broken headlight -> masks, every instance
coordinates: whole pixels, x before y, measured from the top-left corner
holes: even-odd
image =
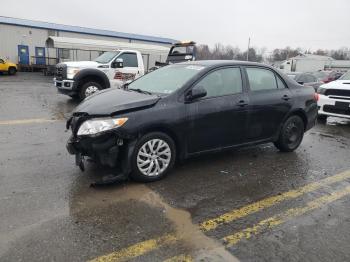
[[[117,128],[123,126],[128,119],[129,118],[105,118],[103,119],[93,119],[85,121],[79,128],[77,134],[78,136],[87,135],[94,135],[99,133]]]

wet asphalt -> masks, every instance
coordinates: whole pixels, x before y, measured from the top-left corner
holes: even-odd
[[[258,234],[242,238],[236,245],[228,246],[220,239],[255,225],[261,221],[287,210],[305,206],[308,202],[341,190],[350,185],[350,179],[346,178],[335,183],[284,201],[220,226],[213,230],[203,233],[198,226],[202,222],[271,196],[275,196],[350,170],[350,121],[338,118],[328,118],[327,122],[319,123],[305,135],[302,145],[294,153],[280,153],[272,144],[268,144],[198,157],[177,165],[168,177],[158,182],[143,184],[130,181],[118,184],[95,188],[89,186],[95,178],[109,172],[104,168],[89,162],[83,174],[74,164],[74,159],[64,148],[70,133],[65,131],[65,120],[78,103],[66,96],[57,94],[50,77],[45,77],[38,73],[20,73],[14,77],[0,75],[0,261],[87,261],[169,233],[176,235],[180,240],[159,247],[134,257],[132,261],[161,261],[182,254],[190,255],[195,261],[315,261],[350,261],[350,194],[312,210],[289,219],[283,224],[265,228]],[[17,123],[12,120],[45,119],[41,122]]]

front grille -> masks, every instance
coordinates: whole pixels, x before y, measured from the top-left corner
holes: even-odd
[[[58,80],[63,80],[67,78],[67,66],[64,64],[57,64],[56,67],[55,74],[55,78]]]
[[[341,96],[350,97],[350,90],[336,89],[328,89],[325,91],[325,95],[328,96]]]
[[[324,105],[323,110],[325,112],[337,114],[348,115],[350,115],[350,106],[349,109],[342,108],[338,108],[334,106],[330,105]]]

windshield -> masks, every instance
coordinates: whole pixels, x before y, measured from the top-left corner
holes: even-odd
[[[119,51],[112,51],[114,52],[110,51],[112,52],[105,52],[100,56],[93,60],[96,62],[106,64],[104,63],[109,63],[114,57],[120,53]]]
[[[173,48],[171,52],[171,55],[175,55],[188,54],[193,54],[194,52],[194,46],[177,46]]]
[[[128,87],[130,89],[138,89],[144,91],[153,93],[168,94],[172,93],[183,86],[184,84],[201,70],[205,67],[197,65],[170,65],[159,69],[147,74],[131,83]]]
[[[350,71],[347,71],[344,75],[339,78],[339,80],[350,80]]]

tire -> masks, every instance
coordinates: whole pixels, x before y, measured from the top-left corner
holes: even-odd
[[[8,74],[11,75],[15,75],[17,71],[15,67],[10,67],[8,70]]]
[[[298,115],[293,115],[288,118],[283,125],[279,135],[278,139],[274,144],[280,151],[285,152],[291,152],[298,148],[302,141],[304,134],[304,123],[301,117],[297,116]]]
[[[87,83],[83,84],[79,92],[79,98],[82,100],[100,90],[102,90],[102,86],[97,82],[91,81],[89,82],[85,82]]]
[[[150,182],[162,179],[172,169],[175,162],[176,154],[176,148],[173,139],[164,133],[158,132],[153,132],[143,136],[137,141],[132,158],[131,163],[132,167],[132,171],[131,176],[134,180],[142,182]],[[156,147],[161,146],[160,149]],[[152,153],[152,146],[154,151]]]

